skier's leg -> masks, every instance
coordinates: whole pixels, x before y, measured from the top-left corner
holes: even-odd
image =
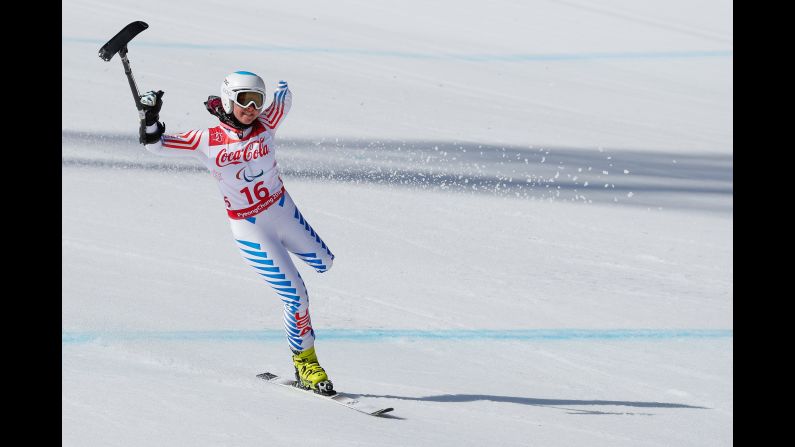
[[[285,190],[284,201],[278,204],[289,214],[290,218],[281,222],[279,233],[283,243],[287,249],[320,273],[327,271],[332,267],[334,256],[323,240],[309,224],[286,191]]]
[[[289,345],[293,352],[299,352],[313,348],[315,338],[309,313],[309,302],[306,287],[286,249],[282,245],[275,233],[268,225],[267,219],[257,219],[256,224],[245,221],[232,221],[232,229],[236,243],[244,260],[272,289],[284,304],[284,324]]]
[[[333,386],[324,369],[320,366],[314,347],[315,336],[309,312],[309,302],[306,287],[282,241],[282,229],[291,225],[290,208],[284,207],[286,201],[282,200],[252,220],[232,221],[232,231],[241,254],[246,262],[265,280],[284,303],[284,323],[289,345],[292,351],[297,380],[304,386],[323,394],[333,394]]]

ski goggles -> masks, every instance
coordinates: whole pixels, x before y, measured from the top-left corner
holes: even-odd
[[[261,109],[264,105],[264,95],[261,91],[244,90],[234,92],[233,102],[242,108],[246,108],[253,104],[256,109]]]

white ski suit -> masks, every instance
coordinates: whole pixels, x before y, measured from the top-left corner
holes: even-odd
[[[211,128],[189,131],[178,134],[163,134],[159,141],[145,146],[153,154],[178,157],[193,157],[201,161],[213,175],[224,199],[234,239],[244,259],[270,286],[284,303],[284,324],[289,345],[294,353],[313,348],[315,337],[310,318],[308,295],[305,285],[288,252],[292,253],[319,272],[324,272],[332,267],[334,255],[302,215],[285,189],[277,165],[274,136],[291,107],[292,95],[286,83],[282,82],[274,95],[274,100],[241,136],[237,130],[223,123]]]

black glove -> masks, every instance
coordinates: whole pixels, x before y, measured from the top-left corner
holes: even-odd
[[[145,113],[145,122],[147,126],[154,124],[159,121],[159,112],[162,106],[162,98],[164,91],[160,90],[158,91],[150,91],[140,96],[139,101]]]
[[[147,133],[145,127],[141,126],[139,133],[139,142],[145,145],[154,143],[159,141],[165,130],[165,123],[156,122],[157,129],[152,133]]]
[[[162,97],[164,93],[161,89],[160,91],[149,91],[139,97],[139,102],[144,112],[145,116],[144,120],[145,124],[140,126],[139,133],[139,142],[142,144],[151,144],[159,140],[165,129],[165,124],[159,122],[159,112],[162,106]],[[146,133],[146,127],[154,124],[158,124],[154,133]]]

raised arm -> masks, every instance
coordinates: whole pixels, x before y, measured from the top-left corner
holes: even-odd
[[[286,81],[281,80],[276,91],[274,93],[274,98],[272,102],[259,117],[260,121],[267,127],[274,131],[280,126],[291,107],[292,99],[292,94]]]

